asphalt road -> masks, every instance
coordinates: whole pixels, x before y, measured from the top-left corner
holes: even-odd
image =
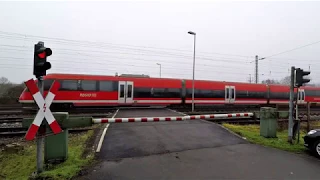
[[[79,179],[290,179],[319,179],[320,161],[312,157],[290,153],[256,145],[250,144],[241,138],[230,133],[214,123],[199,120],[197,121],[167,122],[126,123],[110,125],[104,140],[101,152],[98,157],[101,162],[96,166],[89,170],[88,174]],[[145,114],[150,115],[157,116],[178,115],[168,110],[137,110],[133,112],[120,110],[117,117],[140,117]]]

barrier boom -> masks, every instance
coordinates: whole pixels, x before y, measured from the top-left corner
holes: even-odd
[[[117,123],[136,122],[150,122],[169,121],[179,121],[188,120],[207,119],[213,119],[224,118],[243,117],[252,117],[253,115],[253,113],[249,112],[247,113],[239,113],[223,114],[219,114],[199,115],[184,116],[172,117],[148,117],[128,118],[95,118],[93,119],[93,123],[97,124],[102,123]]]

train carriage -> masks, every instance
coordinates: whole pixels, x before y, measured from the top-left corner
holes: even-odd
[[[53,102],[53,107],[58,107],[91,106],[147,106],[160,105],[164,106],[177,105],[190,105],[192,102],[192,80],[161,78],[151,78],[147,76],[126,75],[114,76],[86,75],[76,74],[50,74],[44,77],[44,86],[45,96],[53,81],[56,80],[60,82],[61,86]],[[289,101],[289,86],[279,85],[254,84],[246,83],[228,82],[220,81],[195,80],[194,104],[199,105],[270,105],[282,104],[287,105]],[[303,104],[307,102],[320,103],[320,88],[312,87],[301,87],[298,91],[298,103]],[[26,88],[19,97],[19,102],[23,104],[35,104],[31,95]]]

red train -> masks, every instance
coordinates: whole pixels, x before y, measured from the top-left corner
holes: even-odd
[[[162,105],[166,106],[173,105],[190,105],[192,102],[192,80],[161,78],[151,78],[147,76],[136,76],[130,75],[110,76],[90,75],[68,74],[50,74],[44,77],[44,89],[46,93],[54,80],[60,81],[61,86],[53,102],[57,106],[67,107],[80,106],[143,106]],[[289,87],[281,85],[252,84],[246,83],[227,82],[215,81],[195,80],[195,105],[202,105],[230,104],[237,105],[265,105],[288,104],[289,96]],[[312,87],[300,87],[298,95],[298,102],[301,104],[307,102],[320,103],[320,88]],[[26,88],[22,93],[19,99],[19,103],[34,103],[33,98]]]

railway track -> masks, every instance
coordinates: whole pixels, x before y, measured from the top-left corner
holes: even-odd
[[[231,106],[219,105],[213,106],[210,105],[206,106],[195,106],[195,112],[199,113],[204,112],[211,112],[220,113],[229,112],[227,113],[233,112],[235,113],[238,112],[260,111],[260,106],[252,106],[254,105],[246,106],[247,105],[239,106]],[[3,116],[10,116],[14,115],[18,116],[26,115],[26,116],[30,115],[35,114],[37,113],[38,109],[37,107],[22,107],[21,105],[9,106],[0,105],[0,117]],[[115,107],[76,107],[78,108],[68,109],[69,110],[63,109],[56,109],[51,111],[60,112],[66,111],[72,114],[79,114],[84,113],[82,114],[95,113],[103,113],[107,112],[114,111],[118,108]],[[187,112],[191,110],[191,107],[187,106],[171,106],[167,108],[169,108],[181,112]],[[311,113],[314,114],[320,114],[320,107],[313,106],[315,107],[311,107]],[[299,108],[299,112],[302,113],[306,114],[308,112],[307,111],[306,107],[302,106],[300,107]],[[278,109],[282,111],[287,110],[289,108],[285,106],[278,107]]]
[[[35,114],[37,113],[38,109],[31,109],[23,110],[22,107],[10,107],[6,107],[2,109],[1,110],[2,106],[0,106],[0,138],[3,137],[15,137],[24,136],[26,133],[28,129],[26,128],[21,127],[22,125],[23,118],[34,118]],[[109,117],[114,113],[116,109],[114,108],[80,108],[78,109],[73,109],[68,111],[70,117],[81,117],[85,116],[98,118]],[[69,133],[74,133],[86,131],[93,129],[91,128],[80,128],[82,129],[76,128],[78,129],[69,129]],[[20,110],[16,109],[20,108]]]
[[[2,128],[0,128],[0,138],[3,137],[11,137],[24,136],[26,134],[27,130],[27,128],[17,127],[19,128],[6,128],[5,130]],[[88,131],[93,129],[91,128],[82,128],[80,129],[68,129],[69,133],[78,133]]]
[[[106,113],[115,111],[118,108],[78,108],[74,109],[65,110],[63,109],[53,111],[55,112],[69,112],[70,115],[75,114],[91,114]],[[22,107],[19,109],[11,109],[1,110],[1,107],[0,110],[0,118],[4,117],[17,116],[30,116],[36,114],[38,110],[37,108],[22,108]]]

